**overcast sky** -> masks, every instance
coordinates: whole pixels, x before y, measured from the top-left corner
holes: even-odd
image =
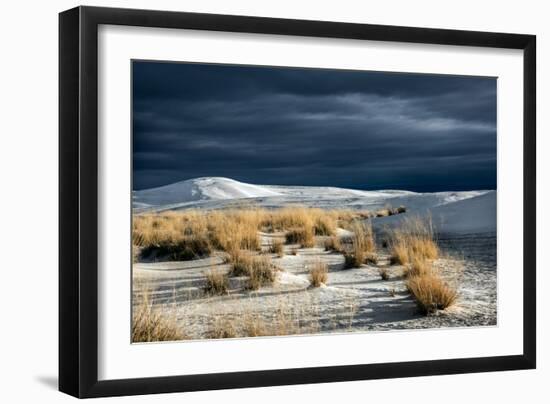
[[[325,185],[364,189],[402,189],[421,191],[496,189],[496,79],[490,78],[385,73],[354,71],[176,63],[133,62],[133,172],[134,190],[148,188],[197,177],[221,176],[256,184],[301,185]]]

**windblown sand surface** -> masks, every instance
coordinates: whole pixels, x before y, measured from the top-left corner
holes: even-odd
[[[167,315],[175,316],[186,336],[192,339],[208,338],[212,329],[222,321],[238,328],[248,321],[259,319],[268,325],[279,321],[284,327],[293,326],[289,332],[302,334],[357,331],[447,327],[496,325],[496,271],[492,260],[484,261],[455,254],[453,250],[434,262],[434,266],[439,269],[448,282],[458,285],[459,299],[454,306],[435,315],[425,316],[418,313],[416,304],[405,288],[402,266],[389,264],[389,255],[383,250],[379,251],[379,263],[345,270],[343,254],[327,252],[322,248],[299,248],[293,245],[285,245],[285,254],[282,258],[270,253],[274,264],[281,269],[277,274],[275,285],[248,292],[244,287],[245,278],[230,278],[230,292],[225,296],[210,296],[203,292],[206,271],[213,268],[222,271],[229,271],[229,265],[224,263],[223,252],[205,259],[175,262],[136,263],[133,270],[134,297],[139,298],[145,289],[149,293],[155,308],[165,311]],[[329,268],[328,285],[311,289],[308,277],[309,268],[318,261],[326,263]],[[276,234],[261,234],[265,249],[271,242],[271,238],[281,236]],[[389,280],[382,280],[378,270],[386,266],[390,276]]]

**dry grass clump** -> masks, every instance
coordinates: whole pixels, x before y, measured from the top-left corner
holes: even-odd
[[[336,230],[336,221],[333,216],[330,212],[325,212],[318,210],[314,211],[320,211],[315,218],[314,231],[315,235],[326,236],[331,236],[335,234]]]
[[[228,275],[220,270],[211,269],[206,272],[206,282],[204,287],[204,291],[209,294],[216,295],[223,295],[228,293],[229,285]]]
[[[278,239],[273,239],[270,245],[270,252],[277,255],[279,257],[283,257],[284,255],[284,244],[282,240]]]
[[[339,237],[337,236],[332,236],[328,238],[326,238],[324,243],[325,251],[333,251],[338,252],[342,251],[342,244]]]
[[[288,207],[272,211],[266,214],[262,222],[262,228],[274,231],[277,230],[282,231],[292,229],[303,229],[308,232],[312,231],[314,235],[323,236],[330,236],[335,234],[337,226],[339,214],[335,211],[331,210],[324,210],[316,208],[308,208],[297,206],[293,207]],[[352,215],[351,211],[349,214]]]
[[[443,310],[452,305],[456,302],[458,295],[456,289],[451,287],[439,277],[435,274],[430,273],[422,275],[410,277],[406,283],[407,288],[416,300],[419,310],[425,314],[429,314],[439,310]]]
[[[352,242],[354,246],[354,249],[360,249],[366,252],[375,252],[375,244],[374,233],[372,228],[372,224],[370,221],[366,222],[362,222],[356,221],[352,227],[353,234],[352,238]]]
[[[245,316],[243,321],[244,335],[248,337],[255,337],[266,336],[270,335],[269,330],[268,324],[266,322],[261,316],[257,315],[249,315],[251,314]]]
[[[345,264],[345,268],[353,268],[361,266],[375,250],[375,245],[374,234],[371,222],[365,223],[358,221],[354,221],[351,226],[353,234],[349,239],[352,246],[346,246],[344,254]]]
[[[273,264],[269,256],[255,256],[245,252],[241,251],[238,253],[230,256],[231,269],[228,275],[235,276],[248,276],[247,285],[247,289],[256,290],[263,286],[270,285],[275,282],[277,269]]]
[[[178,240],[172,241],[166,240],[155,244],[149,245],[141,250],[141,256],[147,257],[153,255],[157,257],[165,257],[172,260],[190,260],[207,256],[212,252],[212,248],[208,239],[193,235],[189,236],[184,236]]]
[[[414,257],[412,261],[405,271],[405,275],[408,277],[421,276],[427,275],[432,273],[432,268],[430,263],[425,259]]]
[[[365,253],[361,252],[362,251],[359,251],[355,252],[344,252],[344,268],[347,269],[360,267],[363,263],[365,258]]]
[[[133,228],[132,236],[134,245],[145,247],[157,244],[177,242],[185,237],[193,236],[204,239],[208,237],[207,220],[204,214],[194,211],[188,211],[184,213],[174,212],[167,212],[155,214],[134,215],[132,224]]]
[[[271,285],[275,282],[276,278],[276,268],[268,257],[262,256],[264,257],[254,257],[253,261],[253,265],[250,267],[248,276],[247,289],[253,290],[257,290],[263,286]]]
[[[214,211],[200,211],[196,210],[138,214],[134,216],[132,242],[139,249],[141,257],[164,258],[175,260],[187,260],[209,256],[215,249],[231,253],[238,250],[261,251],[260,230],[285,231],[285,243],[295,243],[307,248],[315,247],[316,241],[315,236],[331,236],[326,248],[340,251],[340,239],[335,237],[337,227],[342,226],[356,233],[353,242],[357,247],[366,251],[374,251],[374,238],[370,224],[362,226],[361,221],[374,216],[368,211],[336,210],[326,210],[293,206],[274,210],[245,207]],[[273,243],[273,252],[281,256],[283,247],[278,241]]]
[[[323,284],[326,284],[328,280],[328,268],[327,264],[319,261],[318,260],[311,268],[309,272],[309,278],[310,282],[313,287],[319,287]]]
[[[207,334],[208,338],[217,339],[234,338],[238,336],[237,329],[233,321],[229,319],[225,318],[217,317],[211,325],[209,330]]]
[[[281,231],[287,229],[293,228],[314,227],[314,217],[313,213],[314,209],[309,209],[304,207],[296,206],[294,207],[287,207],[269,212],[263,220],[263,225],[274,230],[278,230]]]
[[[377,265],[378,263],[378,256],[377,254],[373,252],[370,252],[366,254],[366,257],[364,263],[368,264]]]
[[[383,281],[384,280],[388,280],[390,277],[390,275],[388,269],[384,267],[378,269],[379,274]]]
[[[392,250],[392,254],[390,258],[390,263],[393,265],[406,265],[409,261],[409,251],[407,245],[403,242],[399,241],[392,245],[391,250]]]
[[[256,251],[260,250],[261,244],[258,232],[263,214],[261,210],[231,210],[229,211],[216,211],[208,214],[208,227],[210,231],[211,238],[215,246],[221,250],[229,252],[238,249],[244,249]]]
[[[158,214],[138,215],[133,217],[133,245],[141,247],[141,256],[148,256],[152,255],[166,257],[175,260],[186,260],[209,255],[212,250],[207,227],[207,219],[203,214],[193,211],[189,211],[184,214],[173,212]]]
[[[241,250],[235,250],[230,253],[228,261],[231,265],[229,275],[234,276],[248,276],[251,270],[250,268],[254,265],[254,257],[249,253],[245,251]]]
[[[147,292],[143,297],[139,305],[133,309],[132,318],[132,342],[145,342],[172,341],[186,339],[186,335],[178,328],[176,318],[169,317],[158,310],[153,309],[152,305],[149,300]]]
[[[309,248],[315,246],[315,238],[314,231],[313,227],[304,227],[291,229],[285,234],[286,243],[291,244],[300,244],[304,248]]]
[[[239,249],[260,250],[260,239],[258,233],[265,211],[258,209],[248,209],[246,210],[234,210],[206,212],[191,211],[136,215],[133,221],[133,244],[143,248],[142,252],[143,256],[154,254],[158,256],[165,256],[174,260],[187,260],[210,255],[214,248],[225,251]]]
[[[386,217],[391,215],[391,210],[387,208],[383,208],[385,209],[381,209],[377,211],[376,212],[376,217],[380,218],[381,217]]]
[[[435,259],[439,256],[439,250],[435,241],[434,236],[431,218],[423,219],[419,217],[412,217],[405,220],[401,228],[392,232],[390,246],[392,254],[391,261],[394,264],[404,265],[412,262],[416,259],[424,260]]]
[[[388,205],[381,209],[376,212],[376,217],[385,217],[399,214],[407,212],[406,211],[406,207],[404,206],[400,206],[396,208],[391,207],[393,206]]]

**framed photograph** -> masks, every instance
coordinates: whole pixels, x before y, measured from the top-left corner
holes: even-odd
[[[535,36],[527,35],[173,12],[80,7],[60,13],[59,92],[60,126],[59,389],[78,398],[418,376],[536,368],[535,225]]]

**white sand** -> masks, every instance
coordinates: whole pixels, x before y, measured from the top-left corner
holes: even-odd
[[[276,284],[256,291],[244,291],[245,278],[230,278],[230,294],[225,296],[207,296],[201,291],[205,281],[204,272],[210,268],[226,271],[230,269],[221,256],[182,262],[139,263],[134,265],[134,283],[137,297],[145,286],[152,291],[151,296],[156,306],[172,313],[176,312],[179,323],[188,336],[194,339],[206,337],[216,319],[231,320],[237,323],[251,314],[260,316],[268,322],[282,309],[303,324],[315,324],[314,332],[338,332],[464,326],[494,325],[496,321],[496,273],[492,271],[480,271],[478,265],[449,258],[436,260],[435,264],[451,282],[457,281],[460,275],[460,298],[456,306],[435,316],[426,317],[418,313],[414,301],[405,289],[401,266],[389,266],[390,280],[381,280],[377,266],[363,265],[359,268],[343,269],[344,258],[341,254],[327,252],[320,248],[298,249],[297,255],[289,255],[279,258],[272,255],[274,263],[283,270],[278,275]],[[326,287],[311,288],[308,278],[309,267],[318,261],[326,263],[329,268],[329,278]],[[378,267],[388,265],[387,256],[382,255]],[[288,255],[295,246],[285,246],[285,251]]]

